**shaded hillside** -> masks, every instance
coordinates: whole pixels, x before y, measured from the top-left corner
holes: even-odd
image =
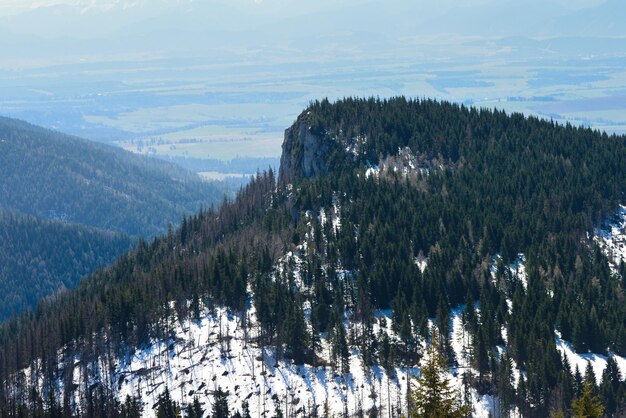
[[[221,200],[222,194],[216,187],[202,182],[195,176],[171,164],[131,154],[122,150],[30,125],[20,121],[0,117],[0,206],[8,210],[25,213],[47,219],[58,219],[124,233],[133,236],[152,236],[165,231],[168,225],[178,223],[184,214],[197,211],[201,206],[207,207]]]
[[[6,319],[12,314],[17,313],[28,307],[34,307],[41,298],[54,293],[60,288],[73,289],[80,278],[110,263],[121,254],[128,250],[132,241],[124,235],[73,224],[42,220],[33,217],[0,213],[0,322]]]
[[[119,415],[123,384],[134,389],[126,405],[139,402],[151,417],[156,393],[167,393],[161,377],[185,354],[192,358],[193,337],[180,335],[203,321],[219,328],[201,340],[221,362],[249,361],[232,356],[231,345],[253,347],[262,366],[277,370],[280,361],[332,373],[347,392],[357,370],[401,387],[398,369],[409,371],[420,365],[426,345],[436,345],[463,388],[464,400],[491,399],[492,415],[508,416],[514,410],[527,417],[548,416],[551,412],[568,411],[572,401],[582,394],[583,380],[600,395],[609,416],[621,416],[626,388],[617,361],[626,354],[625,266],[610,267],[606,254],[593,241],[594,226],[617,211],[626,191],[626,138],[495,111],[472,109],[448,103],[398,98],[390,100],[360,99],[312,103],[286,133],[279,182],[271,172],[253,181],[233,202],[186,219],[176,232],[140,244],[108,269],[88,277],[76,290],[40,304],[34,314],[27,314],[0,327],[0,410],[3,415],[16,416],[19,410],[52,414],[63,403],[66,416],[96,408],[111,416]],[[217,389],[195,384],[188,368],[169,378],[171,392],[188,404],[195,395],[206,405],[213,402]],[[576,371],[562,351],[606,355],[603,368]],[[333,413],[387,415],[371,401],[333,406]],[[143,351],[151,368],[125,369],[135,351]],[[265,405],[266,394],[257,389],[245,395],[252,405]],[[281,410],[281,394],[270,394],[271,410]],[[395,413],[406,413],[406,393],[401,393]],[[240,394],[232,393],[227,398],[243,408]],[[234,324],[236,333],[222,329],[222,322]],[[220,382],[227,370],[204,381]],[[293,416],[308,416],[304,405]],[[376,384],[366,398],[377,399]],[[210,361],[198,354],[198,362]]]

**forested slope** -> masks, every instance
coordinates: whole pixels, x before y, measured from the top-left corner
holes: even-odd
[[[626,191],[626,138],[516,115],[432,101],[398,98],[390,100],[360,99],[312,103],[286,132],[279,181],[271,172],[255,180],[233,202],[186,219],[177,232],[143,243],[108,269],[87,278],[76,290],[42,303],[34,314],[26,314],[0,328],[0,377],[5,383],[0,392],[2,415],[13,416],[19,410],[53,412],[62,404],[65,416],[84,414],[96,406],[110,416],[121,415],[117,391],[128,375],[115,374],[124,358],[155,340],[174,348],[180,338],[174,330],[224,306],[246,334],[256,335],[245,343],[273,351],[276,356],[350,377],[349,355],[357,353],[362,367],[392,376],[396,367],[409,369],[418,365],[426,344],[436,344],[468,393],[492,397],[497,414],[505,416],[515,410],[527,417],[544,417],[560,411],[566,414],[587,381],[606,406],[606,416],[622,416],[626,387],[614,355],[626,356],[625,264],[610,265],[606,255],[593,241],[594,226],[617,211]],[[559,336],[581,354],[590,350],[608,358],[600,377],[592,369],[575,371],[556,345]],[[463,350],[454,349],[453,322],[463,330]],[[209,344],[223,344],[223,358],[228,358],[228,334]],[[391,327],[384,325],[380,314],[391,310]],[[140,388],[135,400],[151,410]],[[248,329],[248,315],[254,310],[256,329]],[[452,309],[462,313],[457,322],[451,321]],[[162,382],[149,388],[164,392]],[[350,414],[379,412],[351,410]],[[330,347],[330,358],[320,347]],[[430,325],[438,329],[434,340]],[[28,367],[28,374],[15,373]]]
[[[0,243],[0,321],[36,304],[39,300],[63,288],[73,289],[80,278],[109,263],[128,250],[131,243],[139,237],[147,237],[166,232],[169,225],[177,225],[185,215],[221,202],[224,193],[217,184],[203,182],[194,175],[172,164],[134,155],[119,149],[37,127],[21,121],[0,117],[0,229],[3,239]]]
[[[42,220],[29,216],[4,213],[0,212],[0,321],[7,319],[10,315],[20,312],[25,308],[34,306],[42,297],[53,294],[60,288],[73,289],[80,278],[110,263],[121,254],[129,250],[132,241],[122,234],[56,221]]]
[[[170,223],[178,223],[183,215],[221,201],[223,193],[211,184],[201,182],[197,177],[169,163],[132,154],[120,149],[51,131],[12,119],[0,118],[0,206],[8,210],[24,213],[47,219],[59,219],[124,233],[131,236],[152,236],[165,231]]]

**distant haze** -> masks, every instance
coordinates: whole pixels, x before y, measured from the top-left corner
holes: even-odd
[[[355,95],[431,97],[480,106],[497,107],[617,132],[626,132],[626,24],[626,2],[619,0],[366,0],[5,0],[0,3],[0,113],[71,133],[120,145],[130,150],[172,157],[230,159],[238,157],[278,157],[282,131],[311,100]]]

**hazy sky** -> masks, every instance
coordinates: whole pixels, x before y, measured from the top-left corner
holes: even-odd
[[[60,4],[78,5],[83,7],[96,6],[106,8],[118,4],[124,5],[142,3],[150,3],[156,1],[171,3],[190,2],[195,0],[86,0],[0,0],[0,14],[14,14],[42,7]],[[214,2],[218,1],[226,3],[251,4],[261,4],[284,7],[309,7],[313,4],[327,3],[339,5],[347,3],[364,3],[372,0],[318,0],[316,1],[306,0],[201,0],[196,0],[204,2]],[[440,7],[444,4],[448,6],[457,5],[468,5],[500,2],[503,0],[439,0],[435,1],[427,0],[406,0],[426,4],[430,3],[433,9]],[[602,3],[606,0],[553,0],[565,8],[575,9],[589,7]]]
[[[203,121],[223,121],[244,120],[242,135],[263,125],[259,132],[280,132],[310,100],[321,97],[414,95],[443,98],[447,100],[499,103],[502,97],[553,97],[580,100],[625,92],[622,61],[626,58],[626,31],[622,21],[626,11],[625,0],[0,0],[0,112],[74,134],[104,138],[170,129],[171,120],[184,127]],[[594,116],[604,125],[626,126],[626,119],[611,119],[619,112],[612,111]],[[513,110],[542,113],[528,103],[515,101]]]

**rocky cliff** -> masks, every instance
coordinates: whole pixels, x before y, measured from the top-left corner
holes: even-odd
[[[299,117],[295,123],[285,131],[284,141],[282,147],[282,154],[280,163],[279,182],[282,185],[292,183],[299,178],[310,178],[315,176],[328,174],[328,154],[335,144],[332,140],[314,132],[305,115]]]

